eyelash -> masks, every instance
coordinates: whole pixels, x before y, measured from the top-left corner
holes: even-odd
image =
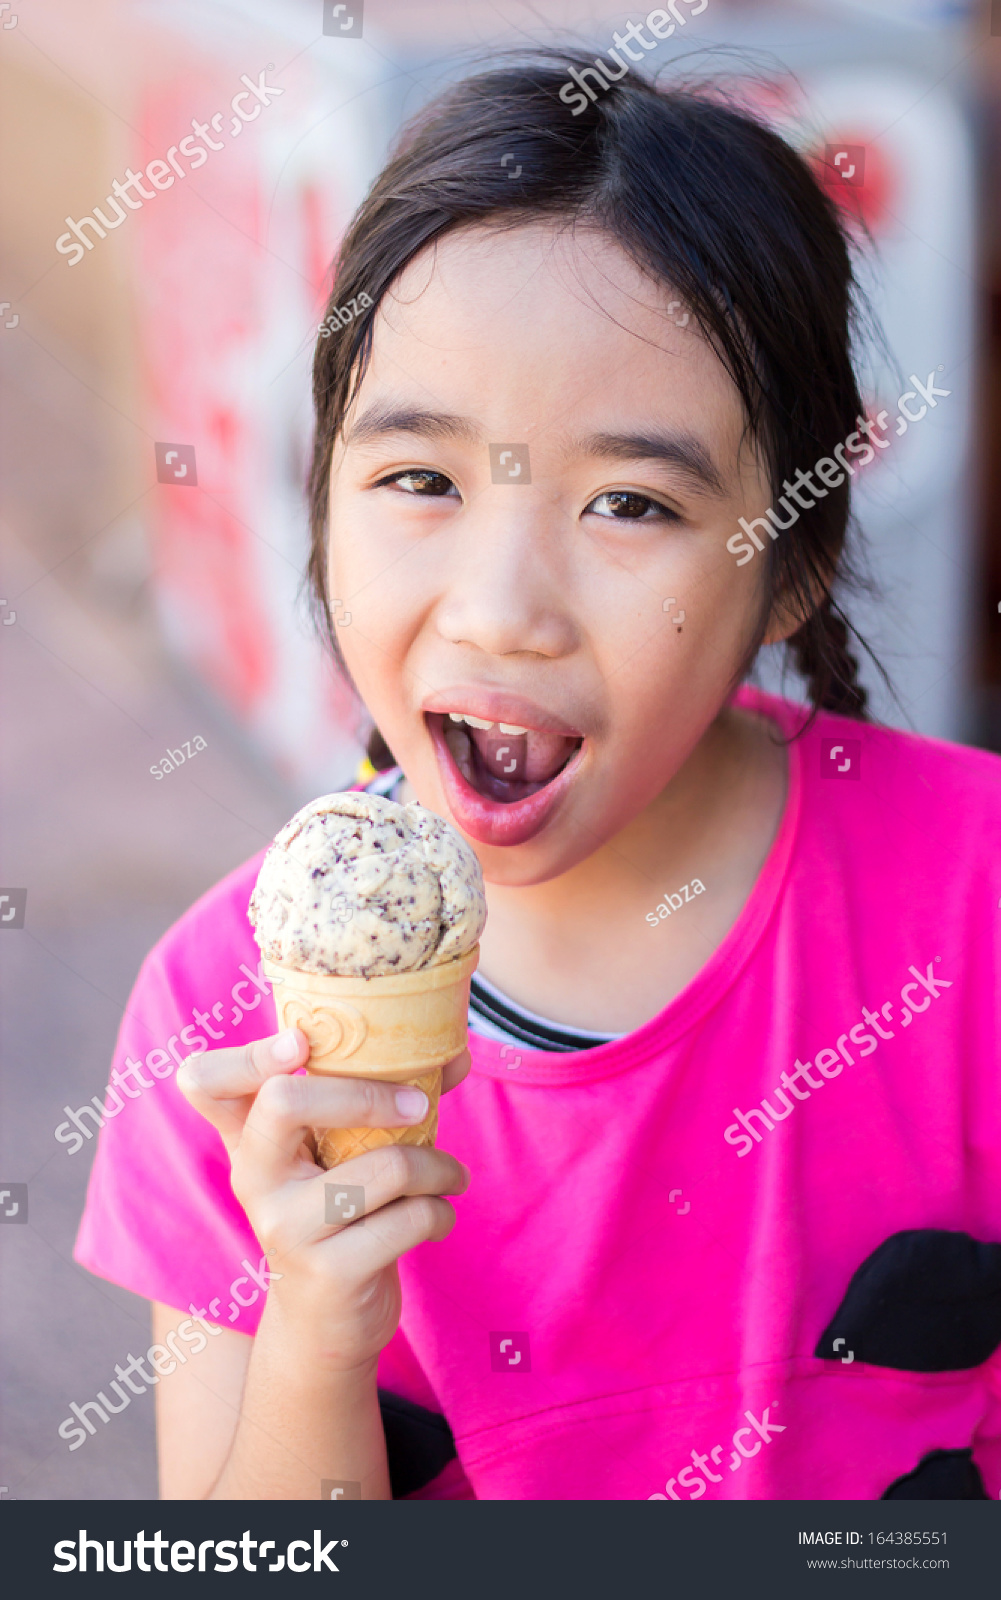
[[[607,521],[630,522],[638,523],[662,518],[674,522],[681,520],[677,513],[648,495],[629,490],[609,490],[597,495],[584,509],[584,514],[590,513],[601,517]],[[378,481],[374,487],[380,488],[400,485],[406,479],[436,480],[440,483],[447,484],[448,488],[439,493],[422,493],[413,489],[401,491],[417,498],[451,498],[450,491],[456,489],[454,482],[445,474],[435,469],[403,469]],[[621,517],[593,511],[593,507],[600,501],[614,498],[644,502],[646,510],[637,517]]]

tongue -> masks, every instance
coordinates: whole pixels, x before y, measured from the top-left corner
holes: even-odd
[[[564,764],[578,742],[563,736],[531,730],[524,734],[515,735],[502,733],[496,725],[488,730],[466,727],[486,770],[492,775],[509,781],[514,780],[541,784],[550,781]]]

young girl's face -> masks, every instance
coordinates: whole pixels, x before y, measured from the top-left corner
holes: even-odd
[[[333,456],[330,504],[330,581],[343,653],[360,693],[422,803],[452,821],[474,842],[489,881],[534,884],[565,872],[614,836],[663,792],[716,717],[756,630],[764,561],[739,568],[725,547],[741,515],[759,515],[769,502],[766,481],[743,437],[743,415],[735,389],[681,305],[602,234],[531,225],[508,231],[473,228],[447,237],[412,262],[376,314],[372,359]]]

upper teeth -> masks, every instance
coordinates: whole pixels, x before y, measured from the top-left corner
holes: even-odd
[[[496,726],[492,722],[477,718],[469,714],[450,712],[449,717],[453,722],[464,723],[481,730],[488,730]],[[502,722],[496,725],[502,734],[518,736],[528,732],[527,728]]]

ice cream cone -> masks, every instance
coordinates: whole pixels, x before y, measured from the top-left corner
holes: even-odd
[[[469,980],[478,963],[479,944],[460,957],[440,965],[371,978],[310,973],[265,959],[263,970],[272,983],[280,1028],[299,1027],[311,1043],[307,1071],[315,1074],[372,1079],[421,1088],[429,1098],[429,1114],[421,1124],[403,1128],[315,1129],[320,1164],[327,1169],[366,1151],[393,1144],[434,1145],[443,1066],[466,1047]]]

